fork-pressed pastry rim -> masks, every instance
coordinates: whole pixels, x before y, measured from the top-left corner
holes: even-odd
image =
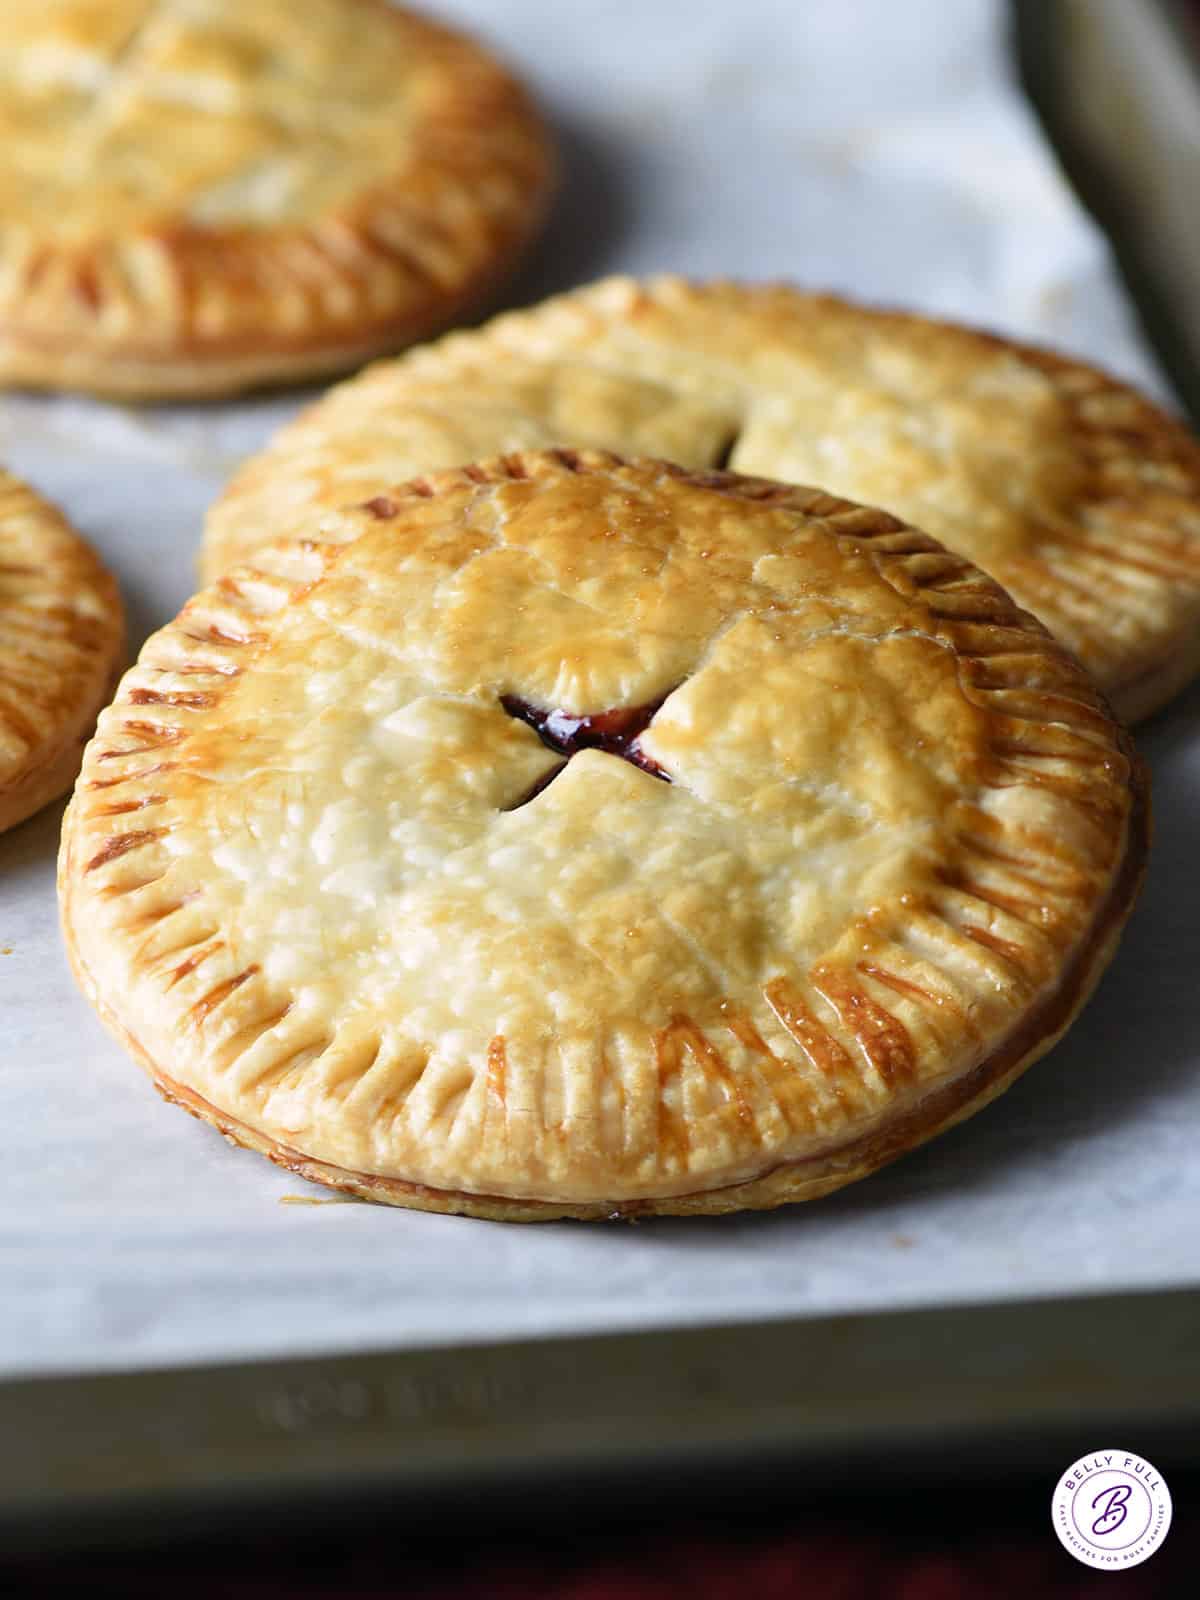
[[[162,1097],[218,1130],[229,1142],[260,1154],[296,1176],[368,1201],[424,1211],[500,1221],[631,1220],[654,1215],[697,1216],[772,1209],[790,1203],[821,1198],[872,1172],[973,1115],[1008,1088],[1064,1035],[1087,1001],[1115,949],[1144,874],[1144,855],[1130,851],[1113,893],[1061,986],[1036,1016],[969,1075],[923,1105],[912,1125],[889,1129],[888,1138],[870,1137],[830,1150],[804,1163],[790,1163],[748,1183],[657,1200],[599,1201],[584,1205],[435,1189],[392,1177],[353,1171],[313,1159],[229,1115],[169,1077],[146,1057],[134,1037],[107,1011],[81,967],[73,945],[69,945],[75,976],[112,1031],[148,1072]],[[1131,833],[1144,841],[1149,823],[1144,775],[1139,768]]]
[[[809,489],[588,451],[517,455],[415,481],[345,512],[328,540],[276,545],[199,596],[148,645],[100,723],[64,826],[59,882],[67,947],[84,992],[169,1098],[298,1174],[394,1204],[514,1219],[719,1212],[807,1199],[854,1180],[972,1112],[1010,1083],[1067,1028],[1113,952],[1143,869],[1147,826],[1143,775],[1129,740],[1074,660],[985,576],[893,517]],[[664,676],[674,683],[641,738],[640,766],[590,749],[552,756],[496,702],[559,682],[560,617],[584,688],[566,693],[576,723],[616,700],[655,706]],[[545,895],[559,896],[567,945],[540,919]],[[464,899],[438,863],[470,862]],[[828,743],[823,713],[847,743]]]
[[[0,468],[0,831],[15,825],[70,788],[79,767],[84,743],[91,734],[97,714],[110,697],[120,668],[124,634],[123,610],[115,581],[59,512],[23,483]]]

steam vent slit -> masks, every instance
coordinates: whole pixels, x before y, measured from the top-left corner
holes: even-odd
[[[666,772],[639,748],[638,741],[667,698],[666,694],[638,707],[619,707],[583,716],[558,709],[542,709],[517,696],[502,695],[499,702],[508,714],[532,728],[546,747],[569,758],[563,764],[538,780],[531,790],[508,809],[515,810],[528,803],[547,788],[551,782],[565,770],[571,756],[582,749],[598,749],[623,759],[665,782],[671,781]]]

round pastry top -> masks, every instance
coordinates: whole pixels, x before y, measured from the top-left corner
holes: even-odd
[[[0,372],[17,382],[78,384],[111,392],[206,392],[320,369],[430,332],[498,276],[541,220],[552,166],[546,132],[519,85],[481,46],[385,0],[49,0],[7,0],[0,44]]]
[[[1115,882],[1137,844],[1128,746],[1077,664],[987,578],[895,519],[807,489],[589,453],[520,455],[405,485],[340,514],[325,541],[278,545],[204,592],[147,645],[92,742],[63,840],[64,915],[80,973],[112,1023],[168,1081],[291,1150],[362,1173],[490,1195],[619,1203],[738,1184],[916,1117],[929,1094],[977,1070],[1022,1025],[1048,1034],[1042,1014],[1111,910]]]

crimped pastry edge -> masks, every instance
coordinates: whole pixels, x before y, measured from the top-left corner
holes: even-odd
[[[970,1117],[1009,1088],[1064,1036],[1085,1006],[1115,953],[1144,877],[1151,825],[1148,778],[1143,762],[1133,758],[1134,808],[1127,823],[1124,859],[1108,900],[1098,911],[1089,936],[1077,953],[1062,983],[1031,1013],[1034,1024],[1044,1019],[1047,1030],[1026,1048],[1021,1048],[1030,1016],[984,1061],[951,1082],[934,1085],[901,1123],[833,1148],[804,1162],[786,1163],[748,1182],[666,1197],[632,1201],[600,1200],[584,1204],[552,1200],[516,1199],[462,1190],[443,1190],[382,1175],[348,1170],[304,1155],[216,1107],[163,1072],[99,996],[73,936],[70,915],[71,896],[63,889],[70,847],[65,817],[59,870],[64,942],[73,975],[108,1029],[144,1069],[163,1098],[216,1129],[230,1143],[261,1155],[300,1178],[363,1200],[400,1208],[504,1222],[633,1221],[658,1216],[714,1216],[776,1209],[787,1204],[822,1198],[879,1170]]]
[[[426,339],[483,307],[499,294],[523,265],[547,211],[553,189],[548,188],[536,213],[531,211],[528,230],[512,241],[510,256],[479,271],[458,292],[416,312],[402,313],[351,339],[265,344],[256,350],[239,345],[207,354],[198,346],[158,356],[126,350],[90,350],[84,345],[53,345],[24,340],[0,326],[0,385],[35,391],[77,390],[104,399],[150,404],[169,401],[214,401],[255,391],[277,389],[332,379],[416,341]]]
[[[62,731],[60,738],[44,754],[36,766],[28,769],[14,782],[0,789],[0,832],[6,831],[28,819],[71,788],[80,767],[85,746],[100,712],[110,700],[121,675],[120,649],[117,651],[117,663],[97,693],[82,703],[78,717]]]
[[[0,467],[0,487],[19,496],[27,510],[73,548],[88,567],[90,579],[102,590],[111,614],[105,651],[97,660],[88,691],[81,694],[73,714],[62,718],[30,760],[16,767],[6,780],[0,780],[0,832],[7,831],[29,818],[70,789],[79,770],[85,748],[101,710],[110,702],[126,663],[126,630],[124,609],[117,581],[89,543],[80,535],[61,510],[22,479]]]

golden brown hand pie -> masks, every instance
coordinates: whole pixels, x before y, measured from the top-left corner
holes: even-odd
[[[977,1108],[1006,1086],[1066,1028],[1112,953],[1142,869],[1146,822],[1136,758],[1080,666],[988,578],[897,520],[809,489],[597,454],[523,454],[397,487],[331,520],[328,540],[273,545],[202,593],[148,643],[99,722],[64,828],[60,882],[66,940],[83,989],[169,1097],[302,1175],[393,1204],[506,1218],[726,1211],[812,1197],[852,1181]]]
[[[123,643],[123,613],[117,586],[87,545],[69,527],[62,516],[19,481],[0,468],[0,831],[14,825],[69,788],[79,768],[84,742],[92,732],[97,714],[110,696],[120,666]]]
[[[428,334],[478,300],[506,273],[542,218],[552,169],[545,130],[519,86],[481,48],[432,22],[377,0],[7,0],[0,29],[0,381],[145,397],[214,394],[329,372]]]
[[[505,451],[565,444],[668,457],[690,467],[719,465],[825,487],[909,519],[989,572],[1085,662],[1124,718],[1134,720],[1161,704],[1200,668],[1200,448],[1183,428],[1128,388],[1079,363],[946,324],[873,311],[782,287],[698,286],[667,278],[649,282],[610,279],[384,364],[328,394],[242,470],[210,518],[203,565],[209,578],[278,533],[317,530],[331,509],[411,476]]]

